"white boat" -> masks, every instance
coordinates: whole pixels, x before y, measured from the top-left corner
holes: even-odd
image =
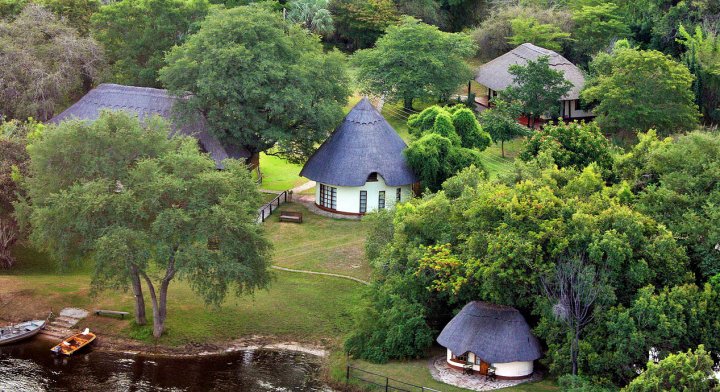
[[[4,345],[13,343],[36,336],[45,326],[48,320],[32,320],[4,327],[0,327],[0,345]]]

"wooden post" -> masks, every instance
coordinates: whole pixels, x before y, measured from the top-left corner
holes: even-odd
[[[468,94],[466,95],[468,95],[468,99],[469,99],[471,92],[471,81],[468,81],[468,91],[467,89]]]
[[[386,377],[386,381],[385,392],[388,392],[389,390],[389,379],[390,378]]]
[[[265,220],[265,210],[264,206],[261,210],[261,221],[264,222]]]
[[[346,365],[346,386],[349,382],[350,374],[350,365]]]

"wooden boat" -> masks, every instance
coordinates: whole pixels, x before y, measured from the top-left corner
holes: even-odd
[[[94,341],[96,337],[96,335],[92,333],[86,328],[83,332],[72,336],[64,340],[60,343],[50,350],[56,354],[71,355]]]
[[[36,336],[45,326],[48,320],[32,320],[4,327],[0,327],[0,345],[4,345],[13,343]]]

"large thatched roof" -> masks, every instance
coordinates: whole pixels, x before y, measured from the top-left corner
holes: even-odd
[[[305,177],[326,184],[341,186],[361,186],[365,184],[368,177],[372,172],[378,172],[389,186],[398,186],[411,184],[418,181],[406,162],[403,152],[407,146],[392,127],[372,105],[367,98],[363,98],[348,114],[331,136],[322,144],[305,165],[300,174]]]
[[[572,100],[579,99],[579,95],[585,83],[585,79],[582,72],[579,68],[559,54],[553,51],[539,47],[529,43],[524,43],[511,51],[484,64],[479,69],[475,80],[479,83],[496,91],[501,91],[513,84],[513,76],[507,71],[512,64],[526,65],[528,60],[536,61],[539,57],[546,56],[549,58],[549,64],[551,68],[564,73],[565,78],[574,85],[563,99]]]
[[[173,114],[173,105],[177,99],[168,94],[166,90],[113,84],[102,84],[89,92],[73,105],[50,120],[51,123],[58,123],[64,120],[72,118],[91,121],[97,119],[102,110],[120,110],[129,112],[137,115],[141,121],[154,115],[158,115],[171,121],[173,134],[192,136],[198,139],[201,147],[211,155],[218,168],[223,169],[222,161],[229,158],[240,159],[250,158],[250,153],[243,149],[224,145],[208,131],[206,122],[199,114],[194,121],[183,121]]]
[[[505,363],[517,361],[533,361],[541,357],[541,347],[537,339],[532,333],[524,318],[516,308],[475,301],[466,305],[446,326],[437,339],[438,343],[457,354],[472,352],[487,363]]]

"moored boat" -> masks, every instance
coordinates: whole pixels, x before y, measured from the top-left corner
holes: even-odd
[[[92,333],[86,328],[83,332],[72,336],[64,340],[60,343],[50,350],[56,354],[71,355],[94,341],[96,337],[96,335]]]
[[[4,345],[13,343],[30,338],[36,335],[45,327],[47,320],[32,320],[4,327],[0,327],[0,345]]]

